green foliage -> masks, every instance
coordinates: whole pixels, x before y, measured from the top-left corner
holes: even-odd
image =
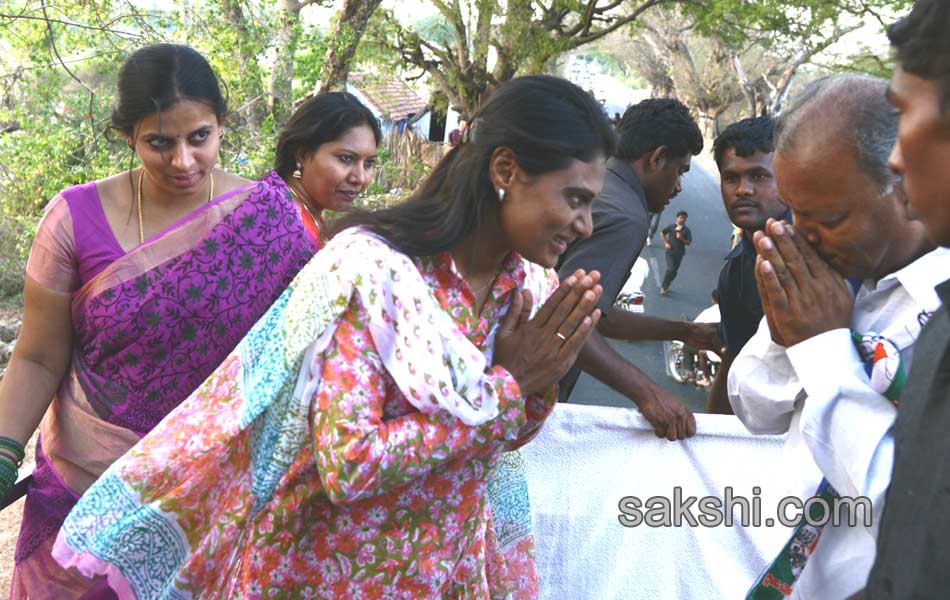
[[[440,90],[435,90],[430,97],[430,110],[434,117],[437,115],[444,117],[447,115],[449,104],[448,97]]]
[[[449,23],[440,15],[436,14],[417,21],[412,28],[424,40],[444,46],[454,43],[455,33]]]
[[[908,9],[914,0],[706,0],[698,3],[687,3],[683,5],[684,12],[694,19],[699,32],[720,39],[732,46],[741,47],[752,38],[763,44],[773,43],[778,49],[790,44],[797,45],[825,36],[834,25],[847,25],[849,20],[873,18],[883,23]]]
[[[0,299],[17,296],[22,292],[23,284],[23,275],[26,265],[28,251],[36,230],[36,218],[19,215],[12,215],[0,214]]]
[[[94,99],[90,106],[90,96],[69,78],[51,71],[27,93],[17,95],[10,108],[0,111],[0,121],[18,123],[22,129],[0,136],[0,183],[3,189],[2,211],[6,214],[37,214],[54,193],[71,185],[93,179],[114,171],[118,160],[124,154],[126,161],[131,157],[127,146],[108,133],[111,92],[103,90],[102,98]]]
[[[367,188],[366,192],[357,199],[358,206],[362,198],[368,196],[372,197],[386,194],[389,190],[388,185],[383,185],[397,175],[390,151],[385,145],[381,145],[378,149],[377,154],[377,175]]]
[[[297,44],[294,69],[294,102],[299,101],[307,94],[311,92],[315,83],[320,80],[320,74],[323,66],[328,44],[326,39],[319,30],[314,28],[302,32]]]
[[[394,139],[391,134],[378,149],[378,167],[377,176],[367,189],[365,196],[378,198],[388,194],[394,190],[397,196],[402,196],[402,190],[413,190],[429,173],[432,169],[423,159],[421,155],[424,150],[419,143],[399,143],[399,135]]]
[[[892,75],[896,65],[894,58],[890,53],[882,57],[876,54],[868,48],[864,48],[854,54],[843,59],[836,60],[834,64],[825,66],[829,72],[854,72],[868,74],[875,76],[889,79]]]
[[[42,3],[38,0],[0,0],[0,39],[0,131],[0,192],[0,296],[18,293],[22,286],[23,267],[42,209],[57,192],[74,185],[98,179],[138,165],[122,134],[110,130],[110,116],[115,98],[115,79],[125,58],[140,46],[164,41],[190,44],[207,58],[218,75],[230,109],[219,164],[223,169],[254,179],[271,169],[275,144],[282,124],[276,121],[266,106],[270,59],[277,51],[274,33],[280,25],[274,0],[212,0],[184,3],[187,13],[181,13],[182,3],[149,3],[150,9],[140,9],[125,1],[93,0],[71,3]],[[327,42],[315,28],[301,24],[294,57],[294,100],[312,90],[321,70]]]
[[[356,62],[375,65],[380,71],[397,72],[407,67],[399,53],[389,41],[398,38],[397,27],[392,12],[380,6],[374,13],[368,22],[366,30],[356,53]]]

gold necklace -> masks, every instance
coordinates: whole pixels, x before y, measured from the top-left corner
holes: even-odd
[[[138,187],[136,196],[138,224],[140,239],[140,244],[143,244],[145,240],[144,233],[144,226],[142,206],[143,197],[142,188],[144,177],[144,168],[141,168],[138,180]],[[209,172],[210,184],[208,200],[207,202],[210,203],[214,196],[214,181],[213,172]]]
[[[472,291],[474,297],[477,299],[478,295],[483,291],[489,286],[493,284],[497,278],[501,273],[503,267],[499,267],[488,281],[488,282],[484,284],[478,288]],[[466,284],[468,281],[466,278]]]

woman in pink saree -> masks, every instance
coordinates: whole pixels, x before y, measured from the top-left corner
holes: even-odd
[[[24,444],[39,425],[34,480],[27,493],[10,595],[14,598],[99,598],[113,595],[102,584],[61,569],[49,555],[55,536],[71,507],[104,470],[167,415],[211,373],[317,250],[284,181],[275,172],[254,183],[215,168],[226,108],[215,74],[202,56],[186,46],[163,44],[143,48],[130,57],[119,74],[119,101],[111,119],[141,161],[141,167],[61,192],[50,202],[35,238],[27,269],[23,331],[0,388],[0,437],[9,448]]]

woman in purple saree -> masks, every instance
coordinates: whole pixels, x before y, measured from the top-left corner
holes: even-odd
[[[109,465],[163,419],[211,373],[277,297],[316,250],[284,181],[274,172],[256,183],[214,169],[225,108],[213,71],[198,53],[184,46],[158,45],[138,50],[123,67],[119,82],[120,100],[112,119],[141,160],[142,168],[63,191],[50,203],[36,236],[27,269],[23,332],[0,388],[0,440],[11,447],[24,444],[40,423],[33,483],[28,490],[16,553],[11,598],[111,598],[106,586],[61,569],[49,554],[56,534],[77,499]],[[17,466],[10,451],[0,457]]]

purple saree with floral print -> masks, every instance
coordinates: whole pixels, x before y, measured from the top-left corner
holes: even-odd
[[[62,593],[88,594],[90,582],[60,569],[49,553],[56,534],[77,499],[115,459],[138,441],[205,380],[274,301],[317,249],[305,229],[283,181],[273,173],[252,185],[221,196],[89,276],[80,260],[71,306],[73,350],[72,363],[40,427],[34,483],[28,491],[15,560],[13,597],[63,597]],[[64,191],[59,200],[69,208],[74,249],[81,260],[83,252],[80,209],[99,202],[94,183]]]

